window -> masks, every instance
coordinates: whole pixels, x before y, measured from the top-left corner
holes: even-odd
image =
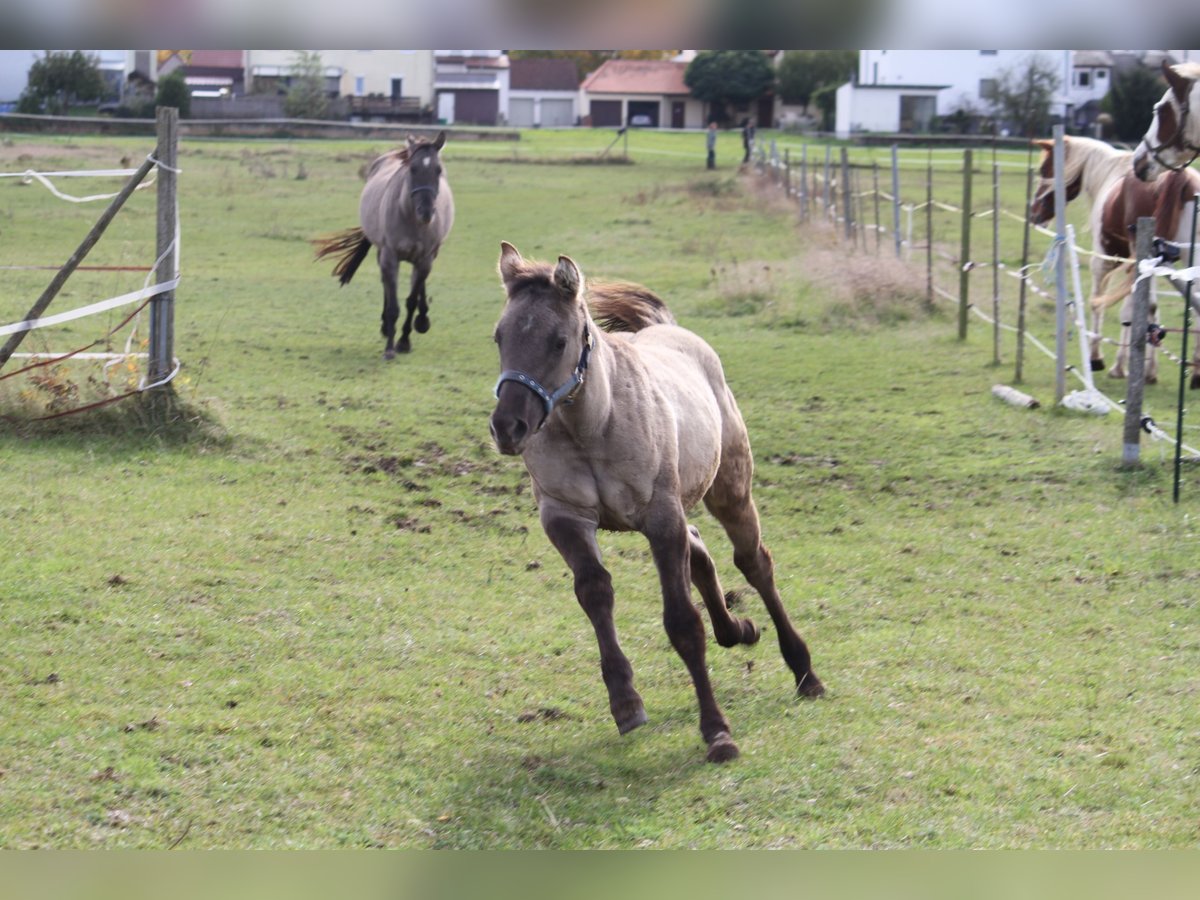
[[[1105,80],[1107,76],[1107,70],[1103,69],[1099,69],[1094,72],[1095,80],[1098,82]]]
[[[993,56],[998,55],[998,50],[982,50],[982,48],[979,52],[981,56]]]
[[[361,75],[357,75],[355,78],[355,86],[354,88],[355,96],[363,96],[365,93],[365,76]]]
[[[1074,73],[1075,77],[1075,86],[1083,88],[1091,87],[1091,72],[1087,70],[1078,70]]]
[[[981,99],[987,100],[991,100],[995,98],[997,85],[996,79],[992,78],[982,78],[979,83],[979,95]]]

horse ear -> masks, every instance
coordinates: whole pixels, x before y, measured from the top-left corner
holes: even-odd
[[[582,288],[583,282],[583,276],[578,266],[571,258],[564,255],[560,255],[554,274],[554,284],[567,299],[573,300],[577,298]]]
[[[444,146],[446,138],[446,134],[444,130],[440,131],[433,145],[436,150],[440,150]]]
[[[1055,143],[1051,140],[1043,139],[1031,139],[1031,145],[1045,151],[1052,151]]]
[[[507,285],[517,278],[523,260],[518,250],[511,244],[506,241],[502,241],[498,267],[502,280]]]
[[[1186,97],[1190,87],[1190,80],[1177,72],[1174,66],[1170,65],[1166,60],[1163,60],[1162,65],[1163,74],[1171,90],[1181,103]]]

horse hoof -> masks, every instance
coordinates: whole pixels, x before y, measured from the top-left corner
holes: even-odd
[[[1194,390],[1200,387],[1200,375],[1193,375],[1190,381],[1190,389]]]
[[[630,714],[623,717],[616,722],[620,734],[624,735],[647,723],[648,718],[643,708],[639,706],[637,710]]]
[[[424,315],[417,315],[414,325],[416,331],[423,334],[429,331],[430,324],[428,316]]]
[[[402,339],[396,346],[396,352],[403,353],[407,353],[411,352],[411,345],[409,339]]]
[[[742,619],[742,643],[745,645],[752,645],[758,642],[760,635],[760,630],[751,619]]]
[[[394,359],[395,355],[395,349],[386,349],[383,354],[383,358],[385,361]]]
[[[797,683],[796,692],[798,697],[815,698],[822,697],[825,693],[825,687],[814,673],[810,671],[808,674]]]
[[[1148,376],[1144,378],[1144,384],[1157,384],[1158,380],[1157,376]]]
[[[1090,362],[1092,372],[1105,370],[1106,364],[1102,358],[1093,358]]]
[[[720,764],[734,760],[739,756],[739,749],[727,732],[720,732],[709,744],[706,758],[708,762]]]

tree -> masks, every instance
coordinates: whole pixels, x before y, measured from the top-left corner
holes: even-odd
[[[785,51],[778,68],[778,80],[780,96],[785,103],[798,105],[807,108],[817,90],[828,85],[837,86],[852,78],[858,63],[858,51],[820,50]]]
[[[1060,84],[1056,65],[1037,54],[1032,54],[1023,62],[1002,70],[998,73],[993,92],[988,100],[997,119],[1010,124],[1023,136],[1031,138],[1049,131],[1050,121],[1050,104]]]
[[[696,98],[713,105],[723,115],[725,104],[741,105],[757,99],[774,85],[774,70],[765,55],[758,50],[710,50],[700,52],[687,67],[684,77],[685,83]]]
[[[160,79],[158,86],[155,102],[157,106],[172,107],[177,109],[180,118],[187,118],[190,114],[191,91],[187,86],[185,72],[181,69],[177,69]]]
[[[45,56],[35,60],[28,73],[28,86],[22,95],[20,107],[22,111],[66,115],[72,104],[97,102],[107,94],[107,87],[99,68],[99,58],[76,51],[47,51]]]
[[[1166,84],[1158,74],[1140,65],[1132,69],[1115,74],[1108,94],[1101,100],[1101,108],[1112,115],[1114,134],[1124,141],[1139,141],[1148,129],[1153,116],[1153,108],[1166,90]]]
[[[325,84],[324,68],[319,51],[297,51],[292,67],[292,76],[283,105],[285,115],[294,118],[320,119],[326,114],[329,99]]]

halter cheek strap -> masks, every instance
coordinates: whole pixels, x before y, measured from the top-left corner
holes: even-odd
[[[1200,155],[1200,147],[1192,144],[1185,138],[1188,117],[1190,112],[1190,93],[1180,101],[1180,111],[1179,122],[1175,132],[1170,139],[1156,146],[1146,145],[1152,157],[1158,164],[1171,171],[1178,172],[1188,168]],[[1160,152],[1177,143],[1181,151],[1191,151],[1191,157],[1184,163],[1177,165],[1171,165],[1161,158]]]
[[[518,370],[506,370],[501,373],[494,388],[494,394],[498,399],[500,387],[506,382],[516,382],[526,387],[540,398],[544,407],[544,413],[535,431],[540,429],[553,410],[561,402],[564,406],[572,403],[584,383],[593,343],[589,328],[585,322],[583,334],[583,346],[578,363],[569,379],[551,393],[531,376]]]

